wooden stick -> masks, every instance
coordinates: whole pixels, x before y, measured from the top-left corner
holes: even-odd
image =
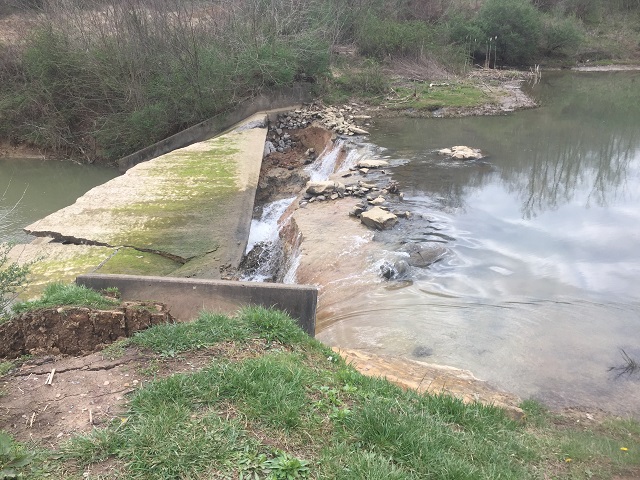
[[[32,427],[36,414],[37,413],[33,412],[29,425],[29,428],[33,428]]]
[[[53,368],[48,376],[46,382],[45,380],[45,385],[52,385],[53,378],[56,370]]]
[[[93,410],[89,409],[89,422],[92,426],[93,424],[93,420],[92,411]]]

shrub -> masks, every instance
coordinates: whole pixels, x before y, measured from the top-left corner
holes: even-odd
[[[428,24],[420,21],[408,21],[404,22],[386,18],[381,18],[370,13],[362,21],[357,30],[356,37],[356,42],[362,54],[380,59],[390,55],[409,56],[407,55],[418,56],[432,43],[432,31]]]
[[[8,256],[11,246],[6,244],[0,244],[0,321],[4,316],[10,303],[14,300],[17,293],[27,282],[27,276],[29,272],[30,264],[24,265],[20,265],[14,262],[10,262]]]
[[[548,56],[565,56],[574,53],[584,40],[584,35],[577,21],[570,17],[563,18],[551,17],[547,17],[544,23],[541,47],[544,54]]]
[[[542,14],[527,0],[487,0],[480,9],[476,21],[479,29],[484,34],[483,43],[497,36],[497,42],[496,51],[499,63],[509,65],[518,65],[527,64],[534,60],[538,53],[540,40],[542,32]]]

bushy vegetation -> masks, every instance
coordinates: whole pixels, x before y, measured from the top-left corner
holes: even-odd
[[[224,3],[195,0],[72,0],[61,2],[52,0],[14,1],[11,8],[29,8],[41,13],[36,27],[12,43],[0,44],[0,138],[26,143],[87,161],[114,160],[205,119],[223,113],[261,90],[277,88],[299,81],[318,81],[328,77],[333,45],[354,44],[360,54],[382,65],[399,57],[439,62],[455,72],[472,55],[474,62],[493,67],[525,65],[548,58],[562,60],[618,58],[637,50],[640,34],[632,18],[639,17],[639,0],[488,0],[478,1],[346,0],[233,0]],[[352,79],[358,84],[351,89],[358,91],[364,81],[365,93],[388,88],[372,67],[363,73],[344,77],[343,84]],[[614,17],[624,24],[599,31],[597,25]]]

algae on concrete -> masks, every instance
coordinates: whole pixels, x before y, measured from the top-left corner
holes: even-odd
[[[39,243],[14,246],[9,254],[10,261],[22,264],[33,262],[28,277],[28,283],[18,296],[19,300],[28,300],[40,296],[48,284],[55,282],[72,283],[78,275],[96,272],[97,268],[114,254],[115,250],[110,247],[82,245],[66,245],[58,243]]]
[[[246,246],[266,135],[266,128],[240,128],[221,136],[183,148],[131,168],[126,174],[90,191],[71,205],[29,226],[25,230],[37,236],[48,236],[73,242],[103,245],[114,247],[132,247],[138,250],[157,253],[181,263],[197,258],[205,258],[207,266],[199,269],[195,276],[219,278],[221,266],[239,264]],[[245,124],[256,119],[251,117]]]
[[[131,248],[120,248],[105,262],[97,268],[96,273],[109,274],[143,275],[152,276],[163,276],[171,274],[173,271],[180,267],[180,264],[168,258],[152,253],[139,251]]]

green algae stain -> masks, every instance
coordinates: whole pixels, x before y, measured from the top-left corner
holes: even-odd
[[[27,300],[41,295],[47,285],[55,282],[72,283],[78,275],[92,273],[106,260],[113,254],[114,249],[108,247],[90,246],[65,246],[63,251],[53,251],[38,258],[31,267],[27,287],[19,295],[19,300]]]
[[[110,239],[110,243],[116,245],[126,245],[144,249],[168,252],[186,259],[217,250],[221,244],[210,233],[220,212],[227,214],[234,198],[238,194],[236,162],[233,157],[240,152],[234,139],[222,137],[201,143],[205,149],[182,149],[155,160],[154,166],[147,172],[154,180],[155,198],[150,201],[133,203],[111,210],[116,217],[127,218],[135,227],[116,234]]]
[[[164,276],[169,274],[178,268],[180,264],[172,260],[153,253],[143,252],[130,248],[121,248],[96,271],[102,274],[118,274],[135,275],[158,276]]]

